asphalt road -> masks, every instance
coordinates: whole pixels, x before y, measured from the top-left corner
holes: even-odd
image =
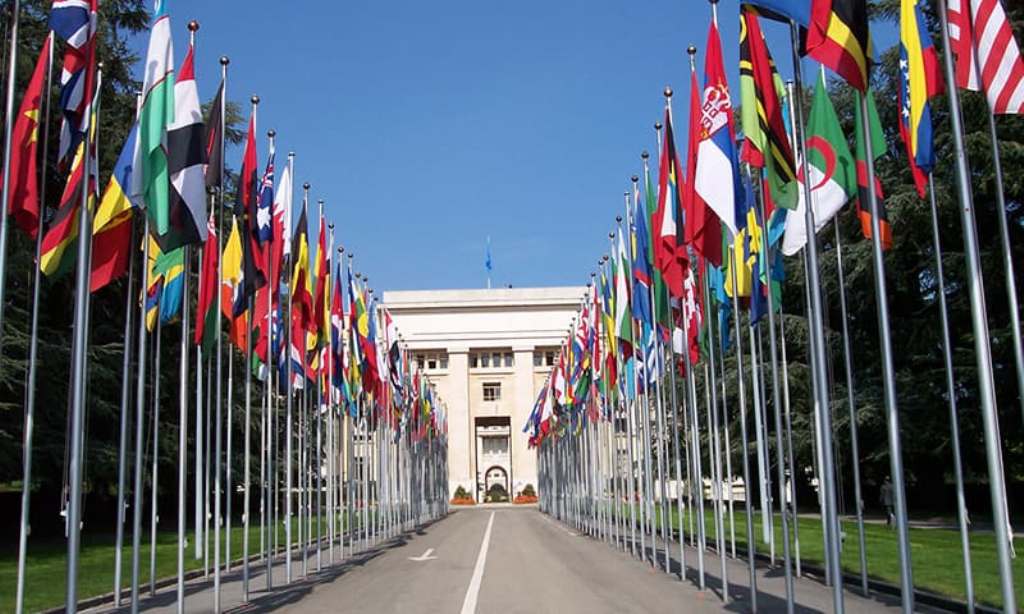
[[[746,564],[742,561],[727,560],[731,604],[721,600],[720,561],[711,554],[706,558],[707,588],[701,592],[692,567],[685,583],[602,542],[579,534],[530,507],[483,507],[459,509],[438,522],[329,567],[323,552],[324,569],[296,579],[292,585],[266,592],[262,569],[253,573],[251,602],[243,606],[237,574],[226,575],[223,580],[222,610],[240,612],[272,611],[314,613],[504,613],[699,612],[749,611]],[[759,612],[784,612],[784,579],[778,571],[760,567],[758,581]],[[797,612],[831,612],[831,590],[813,579],[796,579]],[[866,598],[846,592],[846,612],[898,611],[898,603],[886,597]],[[186,612],[212,612],[212,592],[208,581],[189,582]],[[143,602],[143,612],[174,612],[174,586]],[[283,568],[275,565],[274,578],[279,584],[284,576]],[[696,554],[687,547],[687,564],[696,565]]]

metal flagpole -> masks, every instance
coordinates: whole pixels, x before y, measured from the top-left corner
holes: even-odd
[[[130,372],[132,360],[132,333],[131,329],[133,305],[133,288],[135,262],[136,258],[134,253],[137,235],[134,215],[131,234],[125,305],[124,345],[122,371],[122,385],[118,464],[117,523],[115,545],[115,575],[114,588],[115,606],[119,607],[121,603],[124,528],[126,507],[125,494],[127,474],[126,459],[127,454],[130,405],[131,399]]]
[[[810,316],[812,345],[818,369],[814,373],[814,391],[820,408],[822,424],[828,427],[832,424],[824,366],[826,362],[824,350],[825,346],[816,236],[810,231],[806,248],[809,262],[809,276],[807,281],[811,296],[811,311]],[[822,455],[827,466],[822,469],[824,490],[826,527],[829,533],[837,539],[829,540],[826,549],[826,563],[832,577],[840,580],[833,583],[833,607],[837,614],[844,612],[839,545],[839,524],[836,506],[836,492],[833,473],[834,461],[831,437],[822,437]],[[794,141],[803,151],[807,151],[803,117],[803,91],[800,59],[798,52],[799,35],[796,24],[790,21],[791,47],[795,84],[795,94],[800,99],[794,100],[794,83],[787,84],[791,111],[796,137]],[[805,172],[802,184],[806,203],[812,203],[809,175]],[[812,205],[805,207],[806,228],[815,229]],[[800,113],[793,113],[794,108],[802,109]]]
[[[40,264],[43,227],[40,217],[37,223],[34,254],[33,289],[30,307],[31,319],[29,342],[28,370],[25,393],[23,440],[23,470],[20,525],[19,530],[16,600],[15,610],[17,614],[22,614],[24,607],[25,570],[27,551],[27,540],[30,529],[29,519],[32,478],[31,474],[35,401],[35,386],[37,366],[38,330],[41,278]],[[46,204],[46,194],[50,103],[53,60],[54,35],[51,31],[46,40],[48,60],[45,87],[45,101],[42,113],[43,139],[42,164],[40,174],[41,195],[39,202]],[[115,599],[120,602],[120,555],[115,562],[116,572]],[[124,439],[124,388],[122,394],[122,435],[119,459],[123,459]],[[127,375],[130,352],[126,343],[125,348],[125,364],[123,375]],[[123,467],[119,464],[119,487],[123,484]],[[6,210],[9,197],[5,195],[0,206]],[[126,340],[128,335],[130,317],[126,317]],[[119,539],[124,535],[119,521],[118,528]],[[123,488],[119,488],[119,500],[123,494]],[[131,312],[129,303],[126,314]],[[8,126],[7,135],[12,129]]]
[[[218,180],[218,196],[220,203],[220,223],[218,229],[218,281],[216,296],[216,306],[217,314],[215,326],[216,341],[215,362],[216,377],[214,407],[215,452],[213,461],[214,483],[214,611],[218,614],[221,610],[221,507],[222,503],[221,462],[225,463],[227,474],[227,530],[226,559],[230,561],[229,545],[231,541],[231,445],[233,390],[233,364],[230,345],[227,349],[229,373],[227,387],[227,458],[222,460],[222,416],[223,322],[223,287],[224,281],[223,260],[225,217],[225,171],[224,167],[225,139],[224,134],[217,136],[220,140],[220,176]],[[226,124],[226,103],[227,69],[230,59],[222,55],[219,61],[221,65],[222,91],[220,112],[222,131]],[[209,461],[207,461],[207,474],[206,487],[209,487]]]
[[[753,508],[751,504],[749,456],[749,442],[747,430],[746,400],[743,367],[742,337],[741,330],[736,268],[738,264],[733,243],[728,244],[730,260],[730,272],[733,290],[732,294],[737,382],[739,395],[744,493],[748,554],[749,577],[750,581],[749,590],[752,613],[757,611],[756,547],[756,541],[753,526]]]
[[[788,492],[791,499],[791,507],[790,511],[792,519],[794,552],[795,560],[795,574],[798,579],[802,576],[802,570],[800,550],[798,504],[795,485],[796,473],[796,467],[793,454],[792,433],[790,406],[788,368],[784,319],[779,316],[779,346],[781,351],[782,383],[783,404],[785,425],[787,462],[790,469],[790,481],[788,487]]]
[[[245,361],[244,367],[245,379],[244,459],[243,490],[244,494],[243,509],[243,555],[242,590],[243,602],[249,603],[250,570],[249,541],[251,494],[251,457],[252,369],[252,343],[254,304],[252,297],[248,295],[247,299],[246,320]],[[250,99],[254,127],[256,122],[256,112],[260,98],[254,94]],[[247,208],[250,203],[244,203]],[[249,220],[243,220],[247,225]]]
[[[72,367],[70,443],[70,464],[69,471],[70,491],[67,515],[68,539],[68,559],[66,577],[66,612],[73,613],[77,611],[77,585],[81,524],[81,507],[84,455],[84,426],[86,407],[86,379],[88,364],[87,344],[88,340],[91,262],[92,212],[88,206],[89,184],[92,160],[93,118],[98,120],[99,110],[98,94],[87,108],[88,115],[83,148],[81,197],[79,219],[76,273],[76,293]],[[0,262],[5,257],[6,225],[0,222]],[[6,134],[5,168],[10,168],[10,131]],[[7,190],[5,188],[1,209],[0,221],[6,221]],[[97,67],[95,91],[99,93],[102,81],[102,67]],[[12,49],[12,72],[15,53]],[[0,264],[0,280],[4,269]],[[0,311],[2,311],[2,296],[0,296]],[[8,87],[13,87],[13,76]],[[6,183],[9,174],[4,174]],[[7,119],[9,129],[10,114]]]
[[[162,314],[157,314],[154,337],[154,348],[153,361],[154,361],[152,390],[153,394],[153,404],[151,415],[153,423],[152,430],[151,480],[150,501],[150,565],[149,582],[150,596],[155,595],[156,587],[156,531],[158,519],[157,509],[158,497],[159,432],[159,413],[161,402],[161,388],[160,384],[161,358]]]
[[[763,424],[762,417],[763,408],[759,374],[761,364],[753,326],[748,321],[747,329],[750,349],[750,358],[754,421],[755,438],[755,453],[757,457],[758,480],[762,522],[761,532],[762,542],[769,544],[771,561],[774,566],[774,552],[771,548],[771,512],[767,492],[770,487],[770,481],[765,464],[764,447],[762,429]],[[734,285],[734,294],[739,290]]]
[[[214,387],[214,361],[209,357],[206,364],[205,381],[205,390],[203,390],[201,376],[197,390],[197,401],[202,400],[205,410],[205,415],[201,417],[204,423],[203,442],[203,455],[202,462],[204,494],[203,492],[202,547],[203,569],[204,578],[208,578],[210,567],[210,545],[211,533],[210,528],[212,499],[215,494],[210,490],[211,480],[211,471],[217,472],[219,465],[215,468],[216,458],[212,457],[213,445],[212,439],[216,426],[213,422],[215,413],[213,393]],[[232,364],[229,351],[228,372],[228,399],[231,400],[232,372]]]
[[[140,312],[138,334],[136,394],[136,420],[133,507],[133,530],[131,596],[131,614],[138,613],[139,603],[140,559],[142,510],[143,471],[144,420],[146,400],[145,390],[146,340],[147,335],[146,324],[145,299],[140,304]],[[142,294],[144,298],[147,292],[150,233],[148,213],[144,213],[145,220],[142,240],[143,246]],[[69,610],[74,608],[73,602],[69,602]]]
[[[786,598],[787,613],[792,614],[794,606],[794,585],[791,560],[789,522],[787,517],[786,490],[786,465],[783,451],[782,432],[782,414],[781,395],[778,368],[778,343],[776,337],[776,312],[775,298],[772,286],[774,280],[773,273],[774,268],[773,251],[768,232],[768,224],[761,189],[755,189],[761,209],[760,222],[764,244],[763,255],[768,286],[767,299],[770,357],[772,384],[772,397],[776,451],[776,474],[782,530],[783,552],[783,560],[785,568]],[[791,479],[795,478],[792,465],[790,465]],[[843,320],[845,328],[846,319],[844,314]]]
[[[187,435],[188,413],[188,361],[189,301],[190,248],[186,245],[184,252],[182,326],[180,348],[179,417],[178,502],[177,591],[178,614],[184,614],[185,588],[184,590],[186,516],[185,505],[187,486]]]
[[[979,385],[990,493],[1004,612],[1016,612],[1016,605],[1010,547],[1009,521],[999,428],[984,290],[970,178],[965,149],[958,88],[950,87],[948,92],[952,127],[954,139],[961,220],[966,258]],[[946,83],[956,84],[949,42],[946,2],[941,0],[938,6],[943,44],[943,55]],[[1005,210],[998,213],[1005,216]]]
[[[723,602],[727,603],[731,601],[729,592],[728,575],[725,547],[724,522],[722,506],[722,485],[721,475],[722,469],[720,443],[718,435],[718,393],[713,379],[716,371],[716,347],[714,321],[712,314],[708,278],[709,263],[705,262],[705,269],[702,277],[704,304],[704,316],[707,322],[708,340],[708,361],[705,365],[705,379],[706,395],[710,397],[710,407],[711,419],[709,423],[713,432],[714,441],[712,449],[714,457],[713,463],[714,485],[712,490],[713,504],[715,508],[715,520],[716,542],[720,563]],[[696,48],[691,46],[691,69],[694,69]],[[727,417],[723,415],[723,427],[727,428]],[[730,485],[730,519],[732,494]],[[703,485],[702,481],[695,486],[702,489]],[[729,481],[731,485],[731,464]],[[735,551],[735,540],[733,540],[733,548]],[[723,408],[725,400],[723,393]]]
[[[273,367],[272,348],[273,332],[272,328],[274,285],[278,282],[272,269],[270,240],[264,248],[267,276],[267,313],[265,325],[266,347],[266,378],[264,382],[265,396],[265,407],[262,418],[263,434],[261,440],[261,535],[265,534],[264,554],[266,567],[266,587],[269,592],[273,587],[273,544],[276,540],[272,537],[271,530],[276,537],[277,530],[270,507],[272,503],[272,486],[274,474],[271,441],[271,424],[270,419],[273,408]],[[271,155],[275,150],[276,131],[272,129],[267,131],[269,151]],[[273,208],[272,202],[269,206]]]
[[[846,380],[851,442],[851,456],[854,485],[855,511],[857,520],[861,590],[864,595],[868,594],[866,545],[863,516],[863,501],[861,489],[857,415],[854,399],[853,384],[852,356],[850,347],[844,273],[842,255],[842,243],[838,223],[838,216],[833,221],[835,237],[835,247],[842,327],[842,334],[844,353],[844,364]]]
[[[206,483],[203,473],[204,464],[203,425],[203,372],[202,368],[203,362],[202,343],[196,347],[195,381],[196,402],[195,429],[195,466],[194,499],[194,560],[202,559],[203,529],[203,517]],[[214,203],[212,197],[208,197],[212,217]],[[219,311],[216,317],[220,317]]]
[[[286,583],[290,584],[292,580],[292,550],[293,486],[293,400],[294,393],[293,384],[292,335],[292,294],[293,290],[291,286],[293,271],[293,266],[290,257],[288,263],[289,276],[287,285],[289,289],[288,295],[287,312],[284,336],[286,345],[285,351],[286,375],[286,388],[285,449],[285,563]],[[303,185],[303,204],[304,210],[307,203],[310,184],[306,181]],[[289,170],[290,176],[294,177],[294,153],[289,153]],[[289,219],[291,212],[287,212],[285,219]]]
[[[957,500],[957,515],[964,569],[967,610],[973,614],[974,608],[974,587],[967,512],[964,491],[955,385],[952,358],[952,343],[950,339],[941,246],[933,176],[929,172],[929,198],[931,214],[933,245],[936,270],[937,294],[939,306],[944,364],[946,373],[946,392],[948,399],[950,418],[951,440]]]
[[[20,18],[20,0],[13,0],[10,34],[10,49],[5,102],[3,168],[8,170],[11,164],[12,150],[13,124],[15,112],[14,105],[18,44],[18,29]],[[10,196],[10,173],[3,173],[0,179],[0,201],[3,205],[0,209],[0,347],[2,347],[4,305],[6,304],[5,295],[6,252],[8,216],[7,206]],[[75,589],[69,585],[68,590],[70,595]]]
[[[327,470],[328,474],[327,507],[328,558],[330,565],[334,564],[334,476],[333,401],[333,347],[332,343],[333,329],[333,299],[334,283],[328,283],[326,290],[326,301],[325,310],[329,324],[326,334],[327,345],[326,358],[327,401],[325,418],[328,422],[327,441]],[[329,257],[334,248],[334,224],[330,223],[328,227],[330,232],[329,243],[327,248]],[[327,270],[330,279],[331,271]]]
[[[859,95],[859,110],[864,132],[864,142],[868,185],[872,187],[868,191],[868,201],[871,212],[872,246],[876,302],[879,319],[879,330],[882,360],[883,386],[887,417],[889,450],[899,550],[902,606],[906,613],[914,610],[913,576],[912,572],[900,430],[897,403],[885,274],[885,262],[881,244],[879,210],[875,185],[874,159],[866,95]],[[838,552],[836,552],[835,577],[837,587],[841,590],[841,571],[838,564]],[[824,442],[827,447],[831,445],[830,432],[825,432]],[[838,543],[833,547],[838,551]],[[809,224],[806,228],[815,228]]]

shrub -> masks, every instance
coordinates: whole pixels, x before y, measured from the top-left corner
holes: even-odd
[[[521,495],[525,497],[536,497],[536,493],[532,484],[528,483],[521,492]]]
[[[509,501],[508,491],[500,484],[493,484],[488,490],[486,494],[486,502],[505,502]]]

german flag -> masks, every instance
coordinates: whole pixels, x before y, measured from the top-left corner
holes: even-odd
[[[867,90],[870,58],[869,27],[866,0],[813,0],[811,7],[811,22],[807,33],[806,50],[809,55],[839,75],[848,82],[850,86],[862,92]]]

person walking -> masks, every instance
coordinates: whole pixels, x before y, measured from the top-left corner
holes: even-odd
[[[886,511],[886,526],[891,527],[894,521],[893,502],[893,488],[889,477],[886,476],[880,490],[880,501]]]

